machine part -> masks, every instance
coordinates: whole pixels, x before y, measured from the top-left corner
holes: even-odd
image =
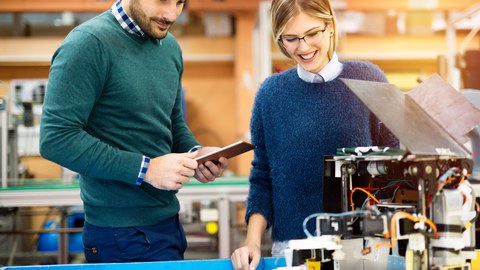
[[[322,235],[344,235],[342,234],[346,231],[344,228],[346,225],[341,218],[331,217],[318,217],[317,220],[317,235],[321,236]]]
[[[434,223],[436,224],[440,238],[431,240],[431,245],[434,247],[459,250],[465,248],[465,243],[463,242],[462,231],[463,226],[462,219],[462,214],[463,196],[460,190],[448,190],[444,189],[440,193],[432,199],[431,206],[431,216]]]
[[[13,123],[9,109],[9,103],[8,98],[0,97],[0,165],[0,169],[1,187],[5,189],[8,185],[8,182],[15,182],[18,178],[18,160],[17,139],[17,135],[16,124]],[[1,87],[1,80],[0,85]]]
[[[349,163],[346,167],[345,169],[347,174],[351,175],[355,174],[357,170],[356,165],[353,163]]]
[[[428,265],[428,261],[427,252],[420,252],[412,250],[407,250],[405,257],[405,269],[408,270],[429,270]]]
[[[328,235],[329,236],[311,237],[304,239],[297,239],[288,241],[289,248],[285,249],[284,251],[287,269],[304,264],[308,260],[306,259],[322,262],[322,266],[326,266],[327,269],[333,269],[332,253],[337,250],[340,250],[342,247],[340,237],[335,235],[334,236]]]
[[[311,260],[307,259],[307,266],[308,270],[320,270],[321,268],[321,262],[315,260]]]
[[[382,249],[375,249],[370,253],[366,255],[361,254],[364,247],[364,238],[357,238],[355,239],[347,239],[342,241],[342,247],[341,252],[345,253],[346,257],[342,260],[335,260],[338,264],[340,270],[345,269],[362,269],[381,270],[385,269],[388,261],[388,248]],[[371,238],[367,245],[375,245],[377,238]],[[378,238],[380,242],[382,240]]]
[[[417,212],[422,215],[425,216],[426,216],[426,197],[425,195],[429,193],[426,191],[426,187],[425,180],[422,178],[418,178],[417,185],[418,199],[417,208]],[[429,181],[432,182],[433,184],[433,181]]]
[[[289,248],[294,250],[303,249],[319,249],[336,250],[342,248],[340,236],[334,235],[324,235],[316,237],[311,237],[304,239],[297,239],[288,241]]]
[[[370,236],[385,234],[388,231],[387,226],[387,217],[374,215],[368,211],[354,211],[339,214],[331,213],[327,213],[309,216],[304,222],[304,230],[306,230],[306,224],[310,218],[316,217],[316,226],[317,236],[332,235],[340,235],[345,239],[357,237]],[[355,217],[358,217],[353,221],[351,219]],[[309,233],[305,232],[309,235]]]
[[[477,127],[469,133],[468,134],[468,135],[471,139],[473,156],[475,160],[474,163],[473,174],[472,172],[471,178],[480,181],[480,127]]]
[[[444,266],[433,267],[432,270],[471,270],[472,268],[470,267],[472,267],[470,263],[464,263],[466,264],[452,265],[447,265],[449,266],[442,265]],[[474,270],[478,269],[477,268],[473,268],[473,269]]]
[[[471,141],[472,154],[474,158],[474,168],[470,179],[474,179],[480,182],[480,127],[477,127],[471,131],[467,135]],[[480,109],[480,91],[471,89],[472,90],[465,90],[461,92],[463,96],[467,98],[473,104]]]
[[[431,213],[432,219],[437,226],[440,237],[439,239],[432,239],[430,245],[432,248],[432,261],[433,265],[453,265],[466,263],[466,258],[461,254],[461,250],[465,247],[466,243],[464,241],[462,234],[463,223],[462,220],[462,211],[464,200],[462,192],[456,189],[452,190],[444,189],[432,199],[431,206]]]
[[[297,266],[310,262],[318,262],[322,264],[325,264],[332,261],[331,258],[330,260],[332,251],[330,251],[323,249],[300,249],[298,250],[293,250],[292,257],[292,266]]]
[[[426,244],[425,237],[423,234],[415,233],[414,234],[410,234],[408,238],[408,248],[409,250],[418,251],[422,252],[426,250]]]
[[[419,232],[418,231],[415,227],[415,223],[413,221],[406,218],[402,217],[398,218],[395,224],[396,235],[395,236],[397,240],[407,239],[408,240],[411,234],[415,234]]]
[[[364,236],[372,236],[382,234],[380,235],[385,235],[388,231],[388,226],[387,217],[386,215],[382,215],[380,216],[374,216],[360,220],[360,233]]]
[[[363,265],[363,269],[388,269],[387,264],[390,259],[389,252],[390,250],[388,246],[388,239],[376,237],[367,237],[365,242],[365,246],[372,247],[371,252],[362,256]],[[380,243],[380,248],[373,248],[378,245],[379,245]],[[354,268],[349,269],[356,269],[356,267],[352,267]],[[345,242],[344,246],[347,244]]]
[[[475,209],[475,195],[474,191],[472,187],[468,181],[465,181],[459,185],[457,189],[463,193],[464,199],[464,203],[462,207],[462,212],[461,219],[463,224],[463,229],[462,236],[465,246],[462,251],[462,256],[466,258],[471,260],[476,258],[476,251],[475,253],[476,241],[475,237],[476,231],[475,224],[477,220],[479,213]]]
[[[367,166],[367,170],[372,176],[373,177],[381,175],[386,175],[388,171],[388,167],[386,162],[384,161],[370,161]]]
[[[438,155],[437,149],[442,148],[448,148],[450,153],[455,153],[456,156],[465,157],[470,155],[463,146],[450,136],[450,134],[432,119],[425,108],[417,105],[418,99],[413,98],[401,91],[393,85],[389,84],[348,79],[341,79],[359,98],[386,126],[402,143],[402,144],[410,153],[422,155]],[[451,87],[437,75],[434,75],[412,90],[418,89],[427,90],[424,92],[435,93],[437,96],[440,90],[459,95],[456,90],[451,91]],[[465,106],[457,110],[450,109],[448,112],[454,111],[456,113],[467,113],[472,110],[476,115],[478,113],[475,109]],[[470,119],[477,124],[480,118],[473,116]],[[426,101],[434,100],[436,102],[441,99],[435,98],[425,98]],[[461,123],[453,123],[461,130]],[[451,107],[445,105],[442,109]],[[451,98],[443,101],[450,102]],[[377,102],[381,100],[385,102]]]
[[[0,137],[1,141],[0,148],[0,165],[1,185],[2,189],[7,187],[7,179],[8,175],[7,170],[8,163],[7,161],[8,153],[7,149],[8,145],[8,126],[7,107],[7,103],[5,98],[0,98],[0,128],[1,132]]]
[[[347,191],[352,189],[352,176],[356,171],[357,169],[355,164],[351,162],[350,163],[346,163],[341,166],[342,178],[341,176],[342,190],[342,196],[343,198],[347,198],[348,193],[349,192]],[[349,201],[346,200],[342,201],[342,212],[348,212],[348,202]]]
[[[321,236],[322,235],[320,226],[318,225],[321,224],[318,219],[326,219],[327,221],[327,226],[330,226],[328,222],[328,220],[334,218],[335,221],[338,220],[340,221],[344,219],[348,219],[364,215],[369,215],[372,213],[368,211],[351,211],[353,212],[337,213],[320,213],[312,214],[305,218],[302,225],[305,235],[310,238],[314,237],[308,230],[307,225],[310,220],[314,218],[316,218],[316,224],[315,222],[317,232],[317,236]],[[340,227],[339,225],[334,225],[333,228],[337,231],[339,231]],[[327,231],[330,230],[327,227]]]
[[[469,250],[475,243],[466,239],[475,240],[471,229],[479,214],[475,211],[474,192],[465,177],[472,171],[473,167],[469,158],[451,156],[410,154],[399,159],[377,156],[337,156],[324,158],[324,168],[329,168],[329,174],[324,174],[324,210],[332,213],[322,213],[317,215],[317,232],[321,235],[334,234],[342,238],[342,249],[334,252],[346,254],[344,260],[333,259],[336,270],[351,269],[375,269],[366,264],[371,263],[368,258],[383,248],[398,262],[402,261],[396,269],[432,269],[432,267],[448,267],[465,264],[473,256]],[[354,202],[357,207],[367,207],[368,202],[372,202],[373,197],[379,201],[372,208],[376,211],[353,211],[367,213],[351,215],[353,212],[344,211],[345,205]],[[385,243],[377,243],[372,246],[368,238],[380,239],[382,223],[380,221],[384,216],[388,222],[388,233],[383,232]],[[352,194],[354,189],[359,190],[365,189],[364,193],[373,195],[369,199],[364,196],[346,196]],[[362,264],[355,262],[353,268],[344,268],[356,259],[356,255],[363,256]],[[363,240],[366,244],[354,248],[350,241]],[[341,202],[331,207],[332,201]],[[349,248],[355,249],[348,253]],[[356,170],[351,170],[355,164]],[[353,188],[348,184],[350,180]]]
[[[402,211],[412,213],[416,210],[416,206],[415,205],[408,202],[402,203],[393,203],[385,202],[387,203],[382,203],[374,205],[379,209],[380,212],[388,211],[392,212],[393,211]]]
[[[418,170],[416,174],[416,178],[417,176],[418,178],[419,183],[422,179],[424,182],[424,189],[423,191],[425,195],[431,194],[435,193],[435,191],[437,175],[436,167],[437,163],[435,160],[423,160],[425,161],[416,162],[416,165]],[[425,196],[420,196],[423,197]]]
[[[393,202],[400,204],[418,203],[418,194],[415,190],[399,189],[398,192],[395,193],[395,198],[394,196]]]

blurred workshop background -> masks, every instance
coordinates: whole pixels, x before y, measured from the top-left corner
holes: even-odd
[[[2,186],[0,192],[0,265],[21,265],[83,262],[81,235],[83,219],[76,174],[42,158],[39,154],[39,122],[43,100],[48,83],[48,76],[51,57],[68,32],[81,23],[108,9],[114,0],[0,0],[0,90],[1,166]],[[293,66],[292,61],[283,56],[271,40],[269,20],[269,1],[255,0],[188,0],[186,8],[170,32],[178,39],[183,51],[185,64],[183,80],[185,118],[193,133],[202,144],[224,146],[238,140],[249,140],[249,123],[254,95],[259,85],[266,76]],[[369,60],[385,71],[390,82],[404,90],[410,90],[432,74],[437,73],[460,91],[480,88],[480,3],[476,0],[332,0],[339,23],[340,37],[338,52],[341,59]],[[178,194],[182,205],[181,215],[189,244],[186,259],[227,258],[244,238],[244,202],[248,189],[248,176],[253,153],[250,152],[230,160],[230,171],[210,188],[192,183]],[[265,254],[269,255],[270,243],[265,241]]]

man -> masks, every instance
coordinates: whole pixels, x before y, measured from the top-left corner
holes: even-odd
[[[217,165],[211,162],[198,165],[194,157],[219,149],[216,147],[201,147],[184,122],[181,107],[181,82],[183,63],[180,47],[168,30],[182,11],[185,0],[124,0],[115,3],[111,9],[75,28],[66,38],[53,57],[41,123],[40,150],[44,157],[80,174],[81,197],[84,203],[85,219],[83,239],[87,262],[115,262],[177,260],[182,259],[186,246],[185,236],[178,218],[179,204],[175,194],[193,176],[204,184],[220,176],[227,165],[227,160],[222,157]]]

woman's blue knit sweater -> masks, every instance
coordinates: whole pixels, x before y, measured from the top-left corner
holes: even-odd
[[[334,155],[337,148],[344,147],[371,146],[383,146],[398,147],[398,139],[388,131],[368,109],[347,87],[339,78],[386,82],[385,74],[376,66],[367,62],[343,62],[343,71],[335,80],[324,83],[308,83],[299,78],[295,68],[271,76],[263,83],[256,96],[251,121],[252,141],[256,146],[250,177],[250,191],[248,199],[246,221],[254,213],[259,213],[265,217],[272,228],[272,238],[275,242],[306,237],[302,228],[303,221],[310,214],[322,212],[323,179],[323,156]]]

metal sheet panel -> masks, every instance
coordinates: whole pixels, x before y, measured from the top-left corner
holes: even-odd
[[[393,84],[347,79],[341,79],[350,89],[386,126],[412,154],[425,155],[432,155],[445,154],[447,149],[453,154],[460,157],[468,157],[469,153],[464,147],[460,145],[444,130],[432,119],[414,102],[405,98],[405,94]]]
[[[416,103],[450,135],[454,139],[460,144],[463,145],[469,140],[466,135],[480,124],[480,110],[476,107],[437,74],[434,74],[417,87],[406,93],[406,98],[411,99]]]

